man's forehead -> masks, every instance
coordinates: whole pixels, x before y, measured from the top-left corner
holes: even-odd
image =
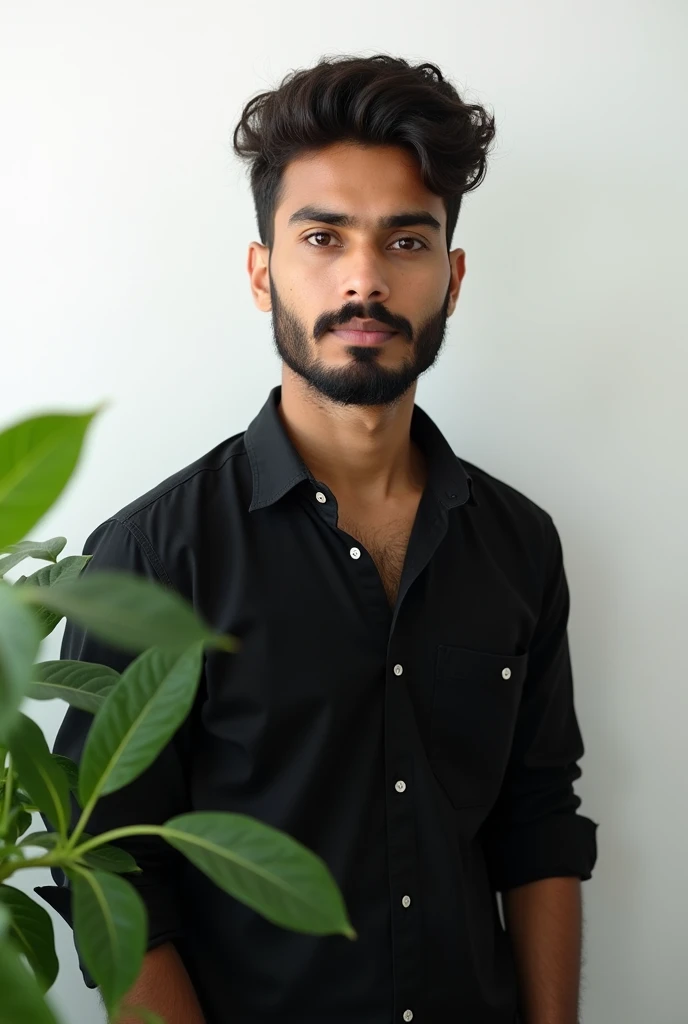
[[[445,209],[443,200],[426,188],[421,178],[417,159],[401,147],[336,144],[314,152],[298,156],[287,165],[283,173],[275,214],[285,225],[294,213],[305,206],[348,215],[358,222],[376,223],[382,218],[410,209],[427,209],[441,222]]]

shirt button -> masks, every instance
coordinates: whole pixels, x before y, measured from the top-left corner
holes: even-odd
[[[395,788],[397,792],[402,793],[406,790],[406,785],[404,781],[400,780],[395,783]]]
[[[408,908],[411,903],[411,899],[408,895],[404,895],[402,899],[402,904],[404,908]]]
[[[350,555],[352,559],[359,559],[361,554],[360,550],[356,547],[352,547],[350,550]]]
[[[393,671],[396,676],[401,676],[403,672],[403,666],[400,664],[396,664]]]
[[[511,672],[510,668],[506,667],[502,670],[502,677],[506,680],[508,680],[511,676]]]
[[[316,493],[316,500],[320,503],[325,503],[327,499],[324,493],[320,491]]]
[[[413,1020],[413,1012],[408,1009],[404,1011],[403,1016],[403,1020],[407,1022],[409,1022]]]

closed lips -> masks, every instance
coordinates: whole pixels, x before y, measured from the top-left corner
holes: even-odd
[[[333,333],[343,340],[360,344],[378,344],[385,341],[397,333],[395,329],[376,320],[351,321],[341,326],[333,328]]]

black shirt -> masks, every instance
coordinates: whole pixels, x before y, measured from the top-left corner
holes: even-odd
[[[336,494],[312,476],[284,431],[278,411],[281,389],[277,387],[246,432],[230,438],[102,523],[89,537],[83,551],[93,556],[85,572],[117,567],[161,581],[182,593],[215,629],[241,638],[239,654],[207,650],[195,708],[160,757],[138,780],[101,800],[87,830],[93,834],[126,823],[160,823],[186,810],[222,810],[252,815],[292,835],[323,857],[341,888],[358,939],[300,934],[278,927],[219,889],[170,847],[155,838],[125,843],[145,870],[132,877],[150,912],[149,948],[174,939],[190,974],[209,1024],[398,1024],[412,1020],[418,1024],[512,1024],[517,1017],[516,979],[510,940],[501,923],[496,892],[549,876],[590,877],[596,858],[596,823],[576,812],[581,802],[573,789],[584,749],[574,707],[567,627],[569,596],[558,533],[549,514],[513,488],[457,456],[429,417],[415,405],[411,433],[426,458],[428,477],[411,535],[396,604],[392,610],[374,561],[358,539],[338,529]],[[135,655],[111,648],[67,621],[60,656],[125,667]],[[91,716],[69,708],[54,750],[78,760]],[[68,891],[43,889],[51,899],[69,920]]]

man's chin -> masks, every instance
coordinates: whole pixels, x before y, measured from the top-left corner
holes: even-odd
[[[310,388],[331,401],[342,405],[376,406],[392,404],[405,394],[414,383],[417,378],[408,374],[400,375],[380,374],[379,370],[373,373],[365,372],[367,367],[351,368],[347,367],[345,371],[340,371],[323,369],[319,370],[310,369],[306,371],[292,367],[306,382]]]

